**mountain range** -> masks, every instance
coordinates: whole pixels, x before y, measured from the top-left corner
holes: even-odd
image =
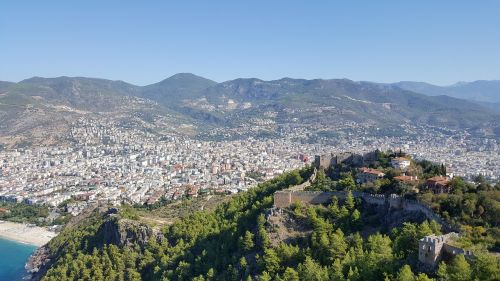
[[[473,101],[496,110],[500,110],[500,80],[477,80],[479,81],[467,82],[461,82],[448,86],[438,86],[422,82],[404,81],[392,84],[406,90],[407,90],[432,96],[445,95],[457,98],[469,100]]]
[[[286,78],[270,81],[251,78],[241,78],[220,83],[188,73],[180,73],[154,84],[143,86],[138,86],[121,81],[79,77],[67,77],[47,78],[35,77],[18,82],[0,82],[0,143],[16,143],[21,141],[52,143],[69,131],[70,124],[82,116],[111,119],[117,122],[125,122],[160,127],[178,132],[179,124],[187,124],[195,128],[193,134],[216,128],[241,128],[263,123],[272,125],[268,130],[275,130],[282,126],[306,126],[327,124],[331,126],[351,122],[382,127],[398,126],[404,124],[426,124],[456,128],[487,128],[500,135],[500,113],[492,109],[477,103],[478,100],[495,102],[494,87],[500,82],[490,81],[489,88],[484,85],[484,94],[466,94],[468,89],[476,89],[468,92],[480,91],[482,81],[450,87],[455,90],[440,91],[441,87],[415,82],[403,82],[392,84],[383,84],[368,82],[357,82],[346,79],[312,80]],[[468,99],[477,97],[476,102],[444,95],[449,94]]]

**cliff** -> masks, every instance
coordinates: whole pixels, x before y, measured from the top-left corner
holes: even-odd
[[[153,228],[141,222],[133,220],[120,218],[118,215],[110,215],[102,224],[97,236],[102,238],[102,244],[113,244],[119,246],[132,245],[130,244],[136,243],[143,247],[150,239],[156,239],[158,243],[164,239],[163,235],[157,228]]]
[[[87,251],[91,251],[94,248],[100,248],[106,244],[113,244],[118,246],[122,246],[136,244],[143,246],[151,239],[155,239],[158,243],[164,239],[163,235],[159,230],[139,221],[122,218],[114,212],[100,210],[96,210],[84,218],[80,218],[78,222],[66,227],[60,235],[35,251],[29,259],[26,265],[26,269],[31,275],[31,280],[40,280],[51,267],[60,257],[66,254],[64,249],[67,247],[80,247]],[[73,240],[76,243],[72,244]]]

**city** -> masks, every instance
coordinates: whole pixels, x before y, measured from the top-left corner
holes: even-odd
[[[69,138],[73,145],[28,148],[0,151],[0,200],[14,202],[44,205],[55,207],[69,199],[76,199],[68,207],[68,212],[76,216],[88,206],[98,202],[115,205],[128,204],[154,204],[163,196],[167,201],[205,193],[232,194],[237,193],[282,173],[310,165],[316,155],[332,152],[354,151],[367,152],[377,149],[381,151],[403,149],[415,159],[426,159],[446,166],[448,174],[471,179],[479,173],[493,181],[499,178],[500,170],[500,147],[494,139],[481,139],[472,137],[464,131],[447,131],[445,135],[440,129],[429,127],[412,128],[420,133],[405,137],[366,137],[362,128],[355,128],[359,132],[335,139],[335,145],[329,144],[330,138],[317,138],[317,143],[309,143],[300,136],[315,137],[315,132],[308,132],[305,128],[281,131],[279,138],[210,141],[196,140],[181,135],[159,136],[133,128],[125,128],[105,121],[82,118],[72,126]]]

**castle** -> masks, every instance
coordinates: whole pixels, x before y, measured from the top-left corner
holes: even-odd
[[[316,155],[315,158],[314,164],[317,169],[327,170],[329,167],[334,166],[341,164],[345,164],[354,167],[360,167],[364,165],[364,163],[372,161],[376,159],[376,155],[377,151],[373,151],[362,155],[349,152],[344,152],[336,154],[331,153],[327,154],[320,155]]]
[[[347,191],[331,191],[327,192],[319,191],[304,191],[304,189],[313,183],[315,179],[317,169],[326,169],[332,165],[348,162],[352,163],[361,164],[365,161],[366,157],[349,153],[345,153],[340,155],[331,155],[316,156],[315,167],[314,171],[310,178],[303,183],[274,193],[274,209],[280,209],[288,207],[294,203],[319,204],[329,203],[334,195],[339,199],[345,199],[347,195]],[[387,196],[356,191],[351,191],[353,197],[360,198],[368,204],[382,205],[387,206],[391,209],[401,209],[406,211],[423,213],[428,220],[433,220],[442,225],[444,231],[456,231],[457,227],[449,224],[437,214],[428,206],[415,200],[409,200],[395,194]],[[463,249],[450,244],[454,239],[458,238],[458,234],[454,232],[438,236],[434,235],[426,236],[419,241],[419,261],[426,266],[433,268],[447,255],[452,256],[462,254],[468,257],[472,257],[472,252]]]
[[[450,242],[451,242],[459,237],[458,233],[452,232],[447,234],[437,236],[435,235],[430,235],[420,239],[419,244],[419,261],[424,264],[432,268],[436,267],[443,257],[447,255],[452,256],[462,254],[466,257],[471,257],[473,252],[451,245]]]

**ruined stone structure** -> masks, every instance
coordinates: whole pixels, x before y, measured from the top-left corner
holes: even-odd
[[[316,155],[315,158],[314,164],[315,168],[325,170],[329,168],[332,164],[332,160],[334,157],[334,155],[330,153],[331,154]]]
[[[403,209],[409,211],[415,211],[422,212],[428,219],[435,220],[440,224],[444,221],[428,207],[418,201],[405,199],[395,194],[391,194],[389,197],[379,194],[373,194],[355,191],[352,191],[353,197],[362,199],[369,204],[383,205],[387,204],[391,209]],[[334,195],[335,196],[340,199],[345,199],[347,192],[345,191],[332,191],[328,192],[318,191],[304,191],[289,189],[275,192],[274,197],[274,205],[278,208],[285,208],[296,202],[300,202],[306,204],[321,204],[328,203]]]
[[[362,155],[349,152],[341,152],[343,153],[335,154],[332,153],[320,155],[316,155],[314,165],[318,169],[327,170],[329,167],[341,164],[349,165],[355,167],[360,167],[364,164],[367,159],[373,158],[373,153],[369,153],[365,155]]]
[[[386,196],[379,194],[373,194],[355,191],[351,194],[356,198],[360,198],[365,202],[369,204],[382,205],[388,206],[391,209],[404,210],[410,212],[421,212],[428,220],[433,220],[442,225],[443,229],[446,231],[457,231],[458,227],[449,224],[437,214],[429,207],[422,203],[415,200],[409,200],[394,194],[386,197]],[[285,208],[295,203],[299,202],[303,204],[322,204],[329,203],[334,195],[340,200],[345,199],[347,192],[345,191],[332,191],[328,192],[318,191],[311,191],[295,190],[293,188],[275,192],[274,197],[274,208]]]
[[[430,235],[423,238],[419,241],[419,261],[423,264],[432,268],[436,267],[443,258],[443,256],[447,255],[452,256],[462,254],[469,259],[472,255],[472,252],[463,249],[452,245],[449,243],[460,236],[456,233],[452,232],[447,234],[438,236],[434,235]]]
[[[308,187],[314,182],[316,178],[317,170],[315,167],[311,176],[310,176],[308,180],[304,181],[302,184],[291,187],[287,190],[295,191],[299,191],[303,190],[307,187]]]
[[[416,200],[409,200],[395,194],[387,196],[379,194],[373,194],[356,191],[352,191],[353,197],[360,198],[365,202],[369,204],[382,205],[391,209],[422,213],[428,220],[433,220],[442,225],[443,230],[450,233],[438,236],[434,235],[427,236],[419,241],[419,261],[426,266],[433,268],[447,255],[451,256],[463,254],[468,258],[472,256],[472,252],[463,249],[450,244],[450,242],[457,238],[459,234],[449,231],[458,231],[458,227],[449,224],[436,213],[428,206]],[[312,204],[323,204],[331,202],[333,196],[341,200],[345,199],[347,195],[347,191],[332,191],[328,192],[318,191],[304,191],[304,188],[309,186],[314,182],[316,175],[316,169],[327,169],[332,166],[340,164],[347,164],[353,166],[360,166],[375,159],[377,151],[362,155],[348,153],[317,155],[315,158],[315,168],[314,172],[309,179],[300,185],[295,186],[288,189],[275,192],[274,197],[274,206],[271,210],[280,212],[285,208],[295,203]]]

